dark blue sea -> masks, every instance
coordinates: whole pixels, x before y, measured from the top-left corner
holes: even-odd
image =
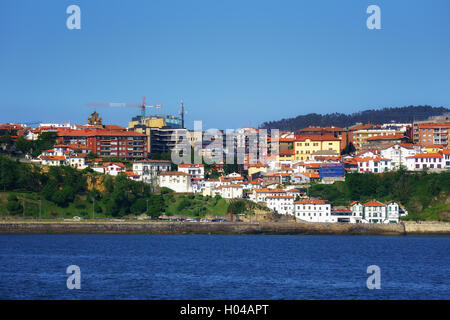
[[[326,236],[223,235],[0,235],[0,299],[7,299],[450,299],[450,237],[438,236]],[[66,268],[70,265],[79,265],[81,276],[81,289],[68,290]],[[366,285],[369,265],[377,265],[380,269],[380,289],[369,290]]]

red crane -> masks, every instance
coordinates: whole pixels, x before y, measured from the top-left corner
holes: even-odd
[[[86,106],[93,107],[137,107],[141,108],[141,122],[144,123],[146,115],[146,111],[145,113],[146,108],[162,108],[162,106],[160,105],[146,105],[146,101],[145,95],[141,104],[125,103],[118,103],[114,102],[106,103],[100,102],[102,103],[87,103]]]

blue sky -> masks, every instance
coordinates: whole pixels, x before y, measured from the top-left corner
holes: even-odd
[[[20,121],[68,121],[84,124],[93,109],[85,106],[86,102],[94,101],[139,103],[145,94],[149,104],[162,104],[164,113],[173,114],[178,113],[180,100],[184,100],[188,113],[186,117],[187,125],[192,128],[194,120],[203,120],[204,128],[236,128],[244,126],[257,126],[267,120],[275,120],[307,113],[354,112],[370,108],[424,104],[450,107],[450,0],[418,1],[360,1],[356,0],[272,1],[153,0],[131,1],[108,0],[64,1],[0,0],[0,92],[1,122]],[[125,125],[132,116],[139,113],[138,108],[97,108],[105,122]],[[66,9],[71,3],[81,7],[81,30],[67,30],[66,25]],[[366,26],[366,7],[376,3],[381,9],[381,30],[369,30]]]

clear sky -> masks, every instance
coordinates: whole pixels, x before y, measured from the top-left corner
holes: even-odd
[[[145,94],[148,104],[163,104],[162,112],[173,114],[178,113],[180,100],[185,100],[187,125],[192,128],[194,120],[204,120],[204,128],[236,128],[244,126],[257,126],[263,122],[314,112],[320,113],[341,112],[349,113],[371,108],[424,104],[450,107],[450,0],[403,1],[315,0],[304,1],[264,0],[146,0],[139,1],[99,0],[71,1],[0,0],[0,122],[51,121],[85,124],[93,109],[85,106],[85,102],[122,102],[139,103]],[[137,108],[96,108],[106,123],[125,125],[133,115],[140,114]],[[66,26],[66,9],[71,3],[81,7],[81,30],[68,30]],[[369,30],[366,26],[366,7],[376,3],[381,9],[381,30]]]

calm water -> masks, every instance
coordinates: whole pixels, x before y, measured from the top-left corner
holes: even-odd
[[[334,236],[265,236],[179,235],[0,235],[0,298],[5,299],[450,299],[450,237],[440,237]],[[66,267],[75,264],[81,268],[81,290],[68,290],[66,286]],[[366,286],[366,268],[370,265],[378,265],[381,269],[381,290],[368,290]]]

